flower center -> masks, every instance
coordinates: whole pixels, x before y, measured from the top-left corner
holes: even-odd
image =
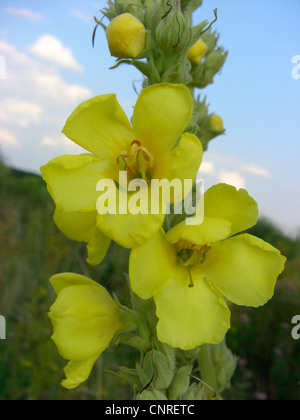
[[[180,241],[177,245],[178,252],[177,254],[179,263],[183,265],[185,267],[189,267],[191,266],[200,264],[204,262],[205,256],[207,252],[211,247],[211,246],[207,244],[203,246],[199,246],[194,244],[192,244],[187,241]]]
[[[177,251],[178,262],[182,265],[188,269],[189,276],[190,282],[189,286],[190,288],[194,287],[194,284],[192,276],[192,267],[200,264],[204,262],[207,251],[212,247],[208,244],[203,246],[199,246],[188,242],[189,241],[182,240],[177,244],[177,248],[178,252]]]
[[[154,158],[146,148],[142,146],[138,140],[134,140],[131,145],[129,152],[125,151],[120,154],[117,159],[117,163],[119,167],[120,171],[127,171],[130,179],[137,179],[139,178],[145,180],[146,182],[150,182],[152,178],[152,171],[154,164]]]

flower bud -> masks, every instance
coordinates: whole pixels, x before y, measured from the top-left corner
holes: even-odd
[[[202,39],[199,39],[189,50],[188,54],[188,58],[190,62],[194,65],[199,65],[206,54],[208,50],[208,47]]]
[[[236,369],[237,363],[237,359],[227,347],[225,339],[221,344],[211,347],[211,353],[215,368],[216,378],[218,385],[218,389],[216,390],[220,393],[226,389],[230,388],[230,382],[233,375]]]
[[[190,8],[191,13],[192,12],[202,5],[203,0],[181,0],[181,4],[182,10],[184,10],[188,8]]]
[[[215,75],[220,71],[226,60],[228,53],[223,48],[219,48],[206,55],[205,59],[200,65],[195,67],[192,69],[193,83],[194,86],[200,88],[204,88],[208,85],[212,83]]]
[[[174,378],[168,390],[168,395],[170,400],[175,400],[180,398],[181,397],[188,391],[190,383],[190,377],[192,369],[192,367],[190,366],[184,366],[182,367],[176,371]]]
[[[145,48],[146,42],[146,30],[143,24],[134,16],[128,13],[124,13],[113,19],[106,30],[106,35],[111,55],[120,58],[134,58],[140,55]]]
[[[223,132],[224,130],[224,125],[223,121],[221,117],[215,114],[212,114],[210,118],[210,129],[216,132]]]
[[[182,14],[179,4],[169,6],[171,7],[161,19],[157,27],[156,32],[156,39],[159,46],[166,56],[170,56],[178,52],[184,51],[185,48],[187,48],[190,42],[191,35],[190,30],[188,19]]]
[[[172,381],[174,377],[174,370],[170,363],[168,357],[159,351],[154,350],[147,353],[143,361],[142,368],[148,383],[151,378],[153,377],[152,383],[155,389],[159,390],[160,389],[162,390],[168,388]]]

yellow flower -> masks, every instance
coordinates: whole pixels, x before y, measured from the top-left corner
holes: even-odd
[[[83,276],[69,273],[55,275],[50,281],[58,297],[50,310],[49,316],[55,329],[52,338],[56,345],[61,356],[65,359],[70,361],[64,370],[66,378],[61,385],[68,389],[73,389],[87,380],[89,376],[94,364],[101,354],[110,344],[114,336],[122,327],[117,310],[118,306],[112,299],[105,288]]]
[[[262,240],[249,234],[234,235],[251,227],[256,223],[258,215],[257,204],[245,190],[238,190],[226,184],[220,184],[208,190],[204,195],[205,213],[203,224],[197,226],[193,226],[182,223],[176,226],[166,234],[161,230],[146,244],[131,251],[130,262],[130,278],[133,291],[144,300],[153,297],[156,303],[158,322],[157,331],[159,340],[172,346],[188,350],[204,344],[218,344],[223,340],[230,326],[230,312],[224,298],[238,305],[256,307],[264,305],[273,295],[277,277],[283,271],[286,258],[282,256],[278,250]]]
[[[188,54],[188,58],[193,65],[200,65],[200,64],[202,60],[205,56],[208,50],[208,47],[205,42],[201,39],[199,39],[189,50]]]
[[[134,16],[128,13],[124,13],[113,19],[106,30],[106,35],[111,55],[120,58],[134,58],[141,54],[145,48],[146,40],[146,30],[143,24]]]
[[[166,84],[158,84],[143,90],[138,99],[133,113],[132,126],[116,99],[116,95],[101,95],[83,103],[74,111],[67,121],[63,131],[65,135],[91,153],[77,156],[61,156],[51,161],[41,169],[49,191],[56,204],[55,222],[62,232],[71,239],[88,242],[89,262],[99,264],[105,256],[111,239],[127,249],[141,245],[156,233],[162,225],[165,215],[163,210],[166,203],[160,203],[162,211],[158,214],[131,214],[128,210],[127,214],[117,213],[98,214],[96,205],[101,193],[95,191],[99,181],[109,179],[118,183],[120,171],[127,171],[128,180],[143,178],[151,194],[150,180],[172,179],[186,180],[194,180],[201,162],[203,150],[197,137],[188,133],[182,134],[193,114],[193,100],[188,88],[184,85]]]

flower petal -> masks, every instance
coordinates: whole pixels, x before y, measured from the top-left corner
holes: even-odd
[[[276,280],[283,270],[286,258],[282,256],[278,250],[262,240],[251,235],[245,234],[233,237],[223,242],[213,244],[211,248],[207,253],[207,258],[201,266],[203,273],[214,286],[227,298],[232,302],[239,305],[257,307],[261,306],[268,302],[273,296]]]
[[[170,181],[181,181],[179,192],[173,195],[171,202],[177,202],[181,201],[189,194],[195,179],[201,163],[203,153],[203,149],[201,143],[196,136],[189,133],[184,133],[181,138],[177,147],[176,147],[168,154],[164,156],[162,155],[159,160],[160,163],[155,168],[153,176],[154,179],[166,179]],[[186,191],[185,181],[189,181],[188,191]]]
[[[189,133],[184,133],[181,138],[177,147],[171,151],[168,160],[169,172],[166,178],[170,180],[179,179],[183,181],[186,180],[190,180],[194,181],[195,179],[201,163],[203,154],[203,148],[200,141],[196,136]],[[155,179],[155,173],[154,176]]]
[[[81,212],[96,212],[96,204],[99,194],[96,190],[97,183],[103,178],[110,178],[108,173],[107,162],[103,162],[91,155],[64,155],[54,159],[41,168],[43,178],[47,184],[49,192],[55,202],[56,206],[68,213]]]
[[[231,236],[235,234],[243,231],[255,225],[258,217],[258,209],[257,204],[254,199],[250,197],[247,191],[243,189],[238,190],[234,187],[226,184],[219,184],[210,188],[204,195],[205,217],[224,219],[231,222],[232,226]]]
[[[64,235],[73,240],[83,242],[88,242],[91,236],[92,231],[96,224],[97,216],[97,212],[79,212],[67,213],[60,209],[61,208],[56,208],[54,216],[54,220],[58,228]]]
[[[63,369],[66,376],[66,379],[61,382],[61,385],[65,388],[69,390],[74,389],[86,381],[89,377],[92,369],[99,356],[98,356],[81,361],[76,361],[78,362],[73,361],[69,362],[67,366]]]
[[[88,243],[88,258],[87,260],[88,264],[95,266],[99,265],[104,259],[107,253],[111,243],[111,239],[107,237],[95,226],[92,232],[91,237]]]
[[[102,206],[97,206],[99,212],[97,222],[98,229],[105,235],[124,247],[129,249],[142,245],[154,235],[156,234],[162,225],[165,217],[165,212],[166,204],[158,201],[160,197],[154,197],[151,201],[151,189],[144,185],[135,194],[125,193],[120,190],[116,189],[114,198],[112,200],[114,208],[109,207],[107,214],[102,214]],[[157,202],[157,209],[154,208]],[[123,211],[119,210],[124,207]],[[152,204],[154,210],[152,212]]]
[[[49,316],[53,324],[54,332],[52,338],[56,345],[61,356],[67,360],[80,361],[98,356],[109,346],[112,339],[121,326],[119,318],[117,314],[117,304],[110,297],[107,291],[102,286],[79,285],[64,288],[59,294],[53,306],[51,307]]]
[[[165,215],[140,214],[136,215],[129,214],[125,215],[119,214],[114,215],[112,214],[108,214],[103,216],[98,215],[98,221],[97,225],[100,231],[120,245],[125,248],[131,249],[135,247],[140,246],[152,237],[161,228]]]
[[[144,299],[149,299],[161,289],[168,280],[176,275],[177,265],[177,260],[175,248],[166,241],[165,238],[164,232],[161,230],[150,240],[140,247],[135,248],[131,251],[129,265],[129,274],[132,290],[140,297]]]
[[[82,103],[71,115],[68,119],[63,130],[64,134],[73,141],[100,158],[107,159],[115,163],[117,156],[126,149],[133,139],[132,129],[129,120],[119,104],[114,94],[108,94],[95,97]]]
[[[230,312],[223,298],[218,292],[211,288],[209,284],[200,277],[196,270],[192,270],[192,274],[194,282],[194,287],[189,287],[189,277],[188,270],[183,267],[177,268],[176,278],[173,278],[166,283],[164,288],[154,297],[157,309],[157,315],[159,319],[157,330],[159,340],[173,347],[177,347],[183,350],[191,350],[198,346],[205,344],[218,344],[223,340],[230,326]]]
[[[196,245],[203,245],[208,244],[225,239],[229,237],[231,233],[231,223],[227,220],[210,218],[206,217],[201,225],[188,225],[184,222],[177,225],[173,228],[166,234],[166,238],[169,242],[173,244],[177,243],[181,240],[184,240]]]
[[[61,273],[55,275],[51,277],[50,282],[57,296],[63,289],[67,287],[74,286],[84,285],[103,288],[102,286],[86,277],[78,274],[72,273]]]
[[[156,159],[164,153],[170,152],[186,127],[193,114],[193,100],[190,91],[185,85],[179,84],[157,84],[143,90],[138,99],[134,110],[132,122],[135,139],[140,141]]]

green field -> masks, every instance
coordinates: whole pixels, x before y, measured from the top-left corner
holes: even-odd
[[[41,178],[37,176],[10,169],[0,164],[0,313],[7,320],[7,339],[0,342],[0,400],[57,400],[132,399],[131,390],[114,375],[105,371],[116,371],[121,364],[133,368],[139,354],[124,345],[107,350],[99,360],[88,382],[75,391],[64,390],[60,385],[63,375],[62,369],[66,363],[58,354],[55,346],[50,339],[51,326],[47,313],[55,297],[48,280],[53,274],[70,271],[85,275],[99,282],[110,291],[116,291],[122,303],[127,304],[129,297],[125,275],[128,271],[128,252],[114,244],[102,265],[94,269],[85,262],[86,252],[85,245],[68,240],[58,230],[52,220],[54,205]],[[227,338],[228,345],[239,358],[239,365],[233,380],[233,387],[223,395],[228,399],[245,399],[298,400],[300,396],[300,369],[299,364],[300,342],[291,339],[292,317],[300,314],[300,239],[290,239],[267,220],[261,220],[251,232],[276,246],[288,259],[286,270],[279,280],[274,299],[263,308],[253,309],[233,307],[232,329]]]

